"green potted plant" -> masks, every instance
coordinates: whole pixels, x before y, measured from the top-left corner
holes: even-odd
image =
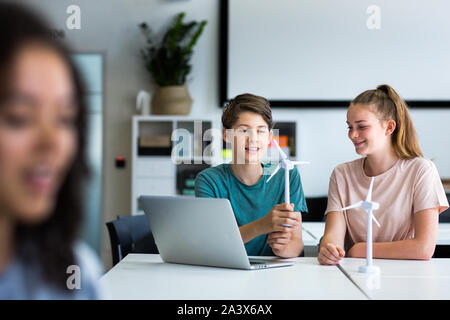
[[[168,28],[161,41],[156,42],[151,30],[145,22],[138,25],[146,38],[147,43],[145,48],[140,51],[145,62],[146,69],[150,72],[157,86],[152,102],[152,114],[189,114],[192,103],[186,84],[186,80],[192,68],[190,61],[193,53],[193,49],[203,31],[207,21],[205,20],[198,22],[194,21],[187,23],[182,22],[186,13],[179,13],[174,19],[173,23]]]

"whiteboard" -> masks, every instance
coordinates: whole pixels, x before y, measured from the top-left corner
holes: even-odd
[[[384,83],[394,87],[405,100],[412,101],[421,101],[430,106],[435,102],[450,102],[450,1],[446,0],[248,0],[227,0],[228,14],[222,27],[227,27],[226,52],[222,57],[225,73],[221,90],[226,100],[245,92],[257,94],[272,100],[289,102],[314,101],[334,102],[351,100],[360,93]]]

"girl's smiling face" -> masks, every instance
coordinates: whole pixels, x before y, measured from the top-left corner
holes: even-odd
[[[375,114],[376,106],[359,104],[350,105],[347,114],[348,136],[354,145],[356,153],[363,155],[368,155],[380,152],[387,152],[391,146],[391,135],[395,128],[395,121],[392,120],[384,121],[379,120]]]
[[[259,164],[262,156],[267,152],[268,145],[272,138],[272,132],[269,128],[268,125],[262,116],[253,112],[242,112],[239,116],[238,120],[236,121],[231,130],[224,129],[224,136],[227,143],[232,143],[234,160],[239,164]]]
[[[77,113],[77,107],[74,103],[73,96],[73,86],[68,67],[59,55],[48,48],[37,45],[31,45],[24,48],[17,53],[12,72],[10,93],[0,107],[0,208],[16,220],[33,223],[44,220],[52,210],[56,200],[57,192],[73,159],[77,146],[75,120]]]

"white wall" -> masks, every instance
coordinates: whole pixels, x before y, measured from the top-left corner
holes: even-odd
[[[407,100],[427,100],[449,99],[450,75],[450,42],[442,39],[450,39],[450,20],[448,16],[450,5],[449,0],[376,0],[321,0],[229,0],[229,56],[228,99],[245,89],[263,95],[272,100],[350,100],[362,91],[387,81]],[[374,15],[379,23],[377,30],[369,27]],[[430,79],[440,79],[430,86]],[[371,7],[377,10],[375,16]]]
[[[20,0],[35,5],[52,20],[55,27],[64,29],[67,37],[77,51],[99,51],[105,53],[104,145],[104,197],[103,201],[104,221],[112,220],[119,214],[128,214],[130,210],[131,117],[135,112],[135,95],[141,89],[153,90],[148,73],[143,66],[139,51],[144,42],[137,25],[145,20],[158,31],[177,13],[185,11],[187,20],[196,20],[207,19],[209,22],[195,49],[191,79],[187,84],[194,102],[191,114],[211,114],[220,117],[221,111],[218,105],[218,72],[219,0],[172,1],[168,0],[58,0]],[[276,109],[273,116],[287,115],[300,121],[300,150],[299,155],[301,159],[312,161],[312,164],[301,169],[304,188],[307,195],[323,195],[327,193],[328,179],[332,169],[339,163],[351,160],[357,157],[346,135],[346,110],[340,109],[317,110],[311,109]],[[434,158],[441,176],[450,177],[450,109],[440,110],[411,110],[426,157]],[[65,30],[66,7],[74,3],[81,7],[82,21],[82,30]],[[111,265],[109,240],[106,233],[106,229],[102,223],[103,230],[102,256],[106,269]],[[128,160],[126,169],[115,169],[114,160],[120,154]]]

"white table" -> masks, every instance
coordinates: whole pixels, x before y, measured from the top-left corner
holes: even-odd
[[[426,300],[431,299],[450,299],[450,259],[432,259],[428,261],[400,260],[374,259],[374,265],[379,266],[381,271],[379,276],[371,276],[358,272],[359,265],[365,265],[365,259],[349,258],[345,258],[339,263],[342,267],[356,284],[372,299],[379,299],[394,300],[401,299],[403,300],[416,299]]]
[[[319,265],[316,258],[299,258],[291,259],[296,262],[294,266],[259,270],[242,270],[163,263],[159,255],[143,254],[129,254],[101,278],[101,285],[106,291],[106,298],[113,299],[141,299],[202,300],[206,299],[217,300],[262,300],[319,299],[368,299],[336,266],[323,266]]]
[[[304,246],[304,256],[307,257],[313,257],[317,256],[318,252],[318,247],[319,241],[309,232],[306,229],[302,228],[302,239]]]
[[[317,241],[318,243],[320,239],[323,236],[325,228],[325,222],[302,222],[302,225],[303,229],[313,236]]]
[[[450,223],[439,223],[437,241],[437,245],[450,245]]]
[[[304,230],[303,235],[306,231],[319,241],[322,236],[323,236],[325,228],[325,222],[303,222],[302,227]],[[439,223],[438,228],[437,242],[435,243],[438,245],[450,245],[450,223]]]

